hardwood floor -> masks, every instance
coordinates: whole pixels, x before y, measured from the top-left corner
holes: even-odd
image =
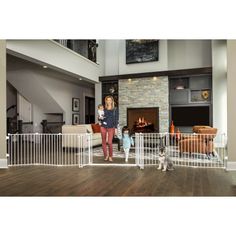
[[[135,167],[90,166],[80,169],[77,167],[60,167],[38,166],[29,166],[25,167],[11,167],[8,169],[0,169],[0,196],[236,196],[236,172],[227,172],[221,169],[202,169],[184,168],[176,167],[175,171],[162,172],[153,167],[146,167],[143,171]]]

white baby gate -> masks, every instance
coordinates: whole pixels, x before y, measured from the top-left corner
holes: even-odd
[[[191,134],[187,133],[183,134],[157,133],[136,133],[134,137],[135,139],[135,157],[136,165],[142,169],[146,166],[155,165],[159,165],[159,152],[161,147],[164,147],[165,152],[166,156],[170,162],[172,162],[174,166],[199,167],[202,168],[225,168],[227,159],[226,138],[225,134],[210,135],[212,134]]]
[[[39,165],[67,166],[77,166],[82,167],[91,163],[92,163],[92,134],[48,134],[30,133],[28,134],[8,134],[7,139],[8,161],[9,166]]]
[[[47,134],[32,133],[28,134],[8,134],[7,139],[8,161],[8,166],[41,165],[66,166],[76,166],[83,167],[87,165],[105,165],[109,166],[113,165],[126,166],[137,166],[142,170],[145,166],[158,165],[159,163],[159,152],[161,147],[165,148],[166,155],[173,164],[175,166],[197,167],[204,168],[225,168],[227,159],[226,138],[224,134],[213,135],[197,134],[182,134],[158,133],[136,133],[134,137],[135,139],[135,164],[130,164],[126,163],[120,164],[115,164],[109,163],[99,164],[93,163],[92,134]]]

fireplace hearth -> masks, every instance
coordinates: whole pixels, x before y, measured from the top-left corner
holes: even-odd
[[[131,131],[131,132],[135,133],[136,132],[141,132],[145,133],[150,132],[159,132],[159,108],[157,107],[153,108],[127,108],[127,125]]]

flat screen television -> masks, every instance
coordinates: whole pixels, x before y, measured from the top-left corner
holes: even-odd
[[[185,126],[204,125],[210,125],[210,107],[208,106],[198,106],[196,107],[192,106],[188,106],[184,107],[172,107],[171,110],[171,118],[173,121],[175,126]]]

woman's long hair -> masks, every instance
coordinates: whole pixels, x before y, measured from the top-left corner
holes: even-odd
[[[111,103],[112,107],[113,110],[115,106],[114,99],[112,96],[109,95],[105,97],[105,107],[107,110],[108,106],[107,99],[110,98],[112,99],[112,105]]]

